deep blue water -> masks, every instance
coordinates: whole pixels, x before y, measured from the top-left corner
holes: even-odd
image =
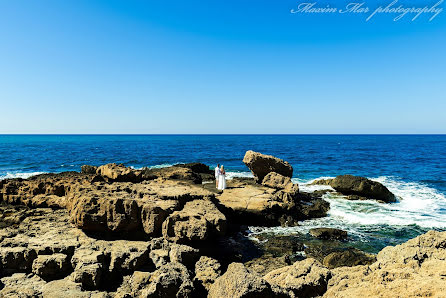
[[[330,177],[342,174],[352,174],[368,177],[384,184],[399,197],[399,203],[383,204],[372,201],[350,201],[337,197],[324,197],[330,202],[331,208],[328,217],[302,222],[298,227],[284,228],[277,227],[269,228],[251,227],[253,234],[293,234],[307,240],[309,228],[324,226],[345,229],[350,233],[348,244],[375,253],[386,246],[398,244],[432,229],[446,230],[446,135],[2,135],[0,139],[0,178],[13,177],[27,177],[26,173],[76,171],[84,164],[99,165],[112,162],[121,163],[138,168],[145,166],[156,166],[190,162],[202,162],[213,167],[218,163],[223,164],[230,174],[249,175],[249,171],[242,161],[246,150],[253,150],[279,157],[291,163],[294,168],[294,179],[302,190],[311,191],[310,181],[319,177]]]
[[[84,164],[99,165],[111,162],[117,162],[137,167],[197,161],[212,165],[223,163],[228,171],[249,171],[241,161],[247,149],[277,156],[290,162],[294,168],[294,176],[305,180],[322,176],[332,176],[348,173],[370,177],[387,176],[395,176],[403,180],[424,183],[444,193],[446,192],[446,135],[1,135],[0,140],[0,177],[8,173],[77,171]]]

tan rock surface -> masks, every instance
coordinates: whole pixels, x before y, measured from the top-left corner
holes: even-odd
[[[245,153],[243,161],[252,172],[256,178],[256,179],[260,184],[266,175],[271,172],[275,172],[284,176],[288,177],[292,177],[293,172],[293,168],[289,163],[271,155],[267,155],[256,152],[250,150]]]

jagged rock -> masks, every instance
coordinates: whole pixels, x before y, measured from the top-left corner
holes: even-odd
[[[315,297],[324,294],[327,288],[327,282],[331,276],[329,270],[321,265],[320,263],[313,259],[307,259],[302,261],[293,263],[293,265],[285,267],[272,271],[263,277],[272,285],[275,292],[278,293],[286,294],[292,297]]]
[[[347,239],[347,232],[339,229],[329,228],[314,228],[309,230],[309,232],[313,237],[326,240],[343,240]]]
[[[81,173],[88,174],[96,174],[97,170],[98,167],[96,166],[86,165],[82,165],[81,168]]]
[[[150,257],[150,244],[143,241],[135,241],[117,240],[112,243],[109,249],[110,253],[110,264],[108,270],[110,273],[116,276],[120,276],[128,274],[141,269],[151,270],[155,267]]]
[[[322,199],[317,199],[307,202],[302,202],[301,206],[302,218],[307,219],[325,217],[330,208],[330,204],[326,201]]]
[[[31,272],[33,262],[36,257],[37,259],[37,254],[35,250],[24,247],[0,247],[0,267],[3,273],[11,274],[14,273],[27,272]]]
[[[327,255],[323,260],[323,265],[329,268],[334,268],[344,266],[348,266],[350,267],[360,265],[368,265],[374,263],[376,260],[376,255],[368,254],[360,250],[353,248],[351,248],[346,250],[333,252]]]
[[[108,256],[102,251],[95,251],[90,248],[81,248],[76,251],[72,258],[71,262],[74,269],[72,276],[74,282],[82,284],[82,287],[88,289],[97,289],[100,285],[102,281],[103,276],[106,271],[107,267],[107,262]]]
[[[293,169],[291,165],[287,162],[273,156],[263,154],[249,150],[245,154],[243,161],[253,173],[255,177],[257,182],[261,183],[266,175],[271,172],[275,172],[284,176],[288,177],[292,177]]]
[[[192,297],[194,289],[189,273],[186,267],[179,263],[174,262],[164,265],[153,272],[134,272],[132,276],[128,277],[117,291],[116,297]]]
[[[67,255],[59,253],[51,255],[41,255],[36,258],[33,263],[32,268],[32,272],[40,277],[45,280],[48,281],[56,279],[60,279],[66,276],[72,270],[71,265]]]
[[[377,256],[377,262],[371,265],[351,267],[341,267],[332,270],[333,277],[329,280],[328,289],[323,297],[442,297],[446,291],[446,232],[429,231],[429,232],[397,246],[384,248]]]
[[[221,276],[217,278],[210,288],[208,298],[232,297],[234,298],[249,297],[275,297],[275,296],[269,284],[260,276],[254,273],[249,272],[242,263],[231,263],[228,267],[227,271]]]
[[[292,184],[291,178],[289,177],[284,176],[275,172],[270,172],[263,178],[262,185],[273,188],[278,189],[282,189],[286,188],[289,184]]]
[[[38,276],[33,274],[17,273],[10,276],[2,278],[0,282],[4,286],[0,288],[0,297],[5,298],[22,298],[41,297],[41,288],[45,285],[45,281]]]
[[[389,191],[385,186],[378,182],[373,181],[366,178],[357,176],[349,175],[342,175],[332,179],[320,180],[313,182],[313,184],[328,185],[335,189],[339,193],[349,196],[349,199],[362,199],[366,198],[385,202],[387,203],[396,202],[396,198],[394,194]]]
[[[199,284],[207,291],[208,291],[217,278],[221,276],[221,267],[220,263],[216,260],[209,257],[203,256],[195,263],[195,274],[194,281]]]
[[[159,200],[152,202],[146,203],[142,206],[141,211],[141,219],[143,228],[145,233],[149,236],[154,237],[161,236],[162,232],[162,225],[165,220],[171,213],[180,208],[179,202],[175,200]]]
[[[180,263],[184,265],[188,268],[193,268],[195,264],[200,257],[199,250],[186,245],[178,244],[170,244],[169,257],[170,261],[172,262],[176,262]]]
[[[245,263],[244,264],[249,271],[254,272],[262,276],[274,270],[290,265],[289,259],[289,255],[285,255],[278,257],[271,254],[264,254],[262,257],[256,258]]]
[[[193,201],[187,202],[182,210],[173,212],[165,221],[163,224],[163,236],[167,239],[178,242],[202,241],[217,236],[225,235],[226,229],[226,218],[224,214],[220,212],[210,200],[195,200]]]
[[[100,175],[106,179],[106,181],[113,182],[131,182],[135,183],[141,181],[141,172],[125,166],[122,164],[112,163],[100,166],[96,169],[96,174]]]

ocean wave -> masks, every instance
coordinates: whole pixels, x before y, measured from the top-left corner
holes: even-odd
[[[0,175],[0,180],[6,179],[19,178],[26,179],[32,176],[33,176],[41,174],[45,174],[47,172],[31,172],[25,173],[21,172],[17,173],[13,173],[7,172],[6,174]]]
[[[226,172],[226,178],[229,180],[235,178],[254,178],[253,174],[250,172]]]
[[[350,236],[360,241],[371,242],[373,238],[388,234],[389,229],[404,234],[408,231],[426,231],[430,229],[446,229],[446,219],[445,215],[446,205],[446,197],[441,192],[422,183],[412,182],[406,182],[396,177],[383,176],[369,179],[382,183],[400,199],[397,203],[386,204],[371,200],[358,201],[348,200],[342,196],[329,193],[322,197],[330,203],[330,209],[327,217],[302,221],[295,227],[249,227],[252,235],[267,233],[271,233],[283,235],[300,234],[307,234],[311,228],[326,227],[346,230]],[[300,180],[299,189],[307,191],[317,190],[310,183],[315,180],[305,181]]]

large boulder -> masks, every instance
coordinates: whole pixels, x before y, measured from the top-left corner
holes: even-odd
[[[252,225],[271,226],[279,225],[286,226],[296,225],[299,220],[325,216],[329,208],[329,203],[322,200],[316,200],[302,201],[297,184],[287,183],[284,189],[269,187],[255,183],[253,179],[233,179],[228,182],[228,187],[223,193],[216,195],[217,200],[225,209],[225,213],[231,223],[235,223]]]
[[[394,194],[389,191],[385,186],[378,182],[373,181],[366,178],[357,176],[349,175],[342,175],[332,179],[318,180],[312,184],[326,185],[330,186],[340,193],[349,196],[350,199],[369,199],[376,200],[388,203],[396,202],[396,198]]]
[[[302,261],[293,263],[293,265],[285,267],[272,271],[263,277],[272,285],[275,292],[289,295],[291,297],[313,297],[320,296],[326,292],[328,280],[329,280],[331,276],[330,271],[314,259],[307,259]]]
[[[293,169],[291,165],[287,162],[273,156],[263,154],[249,150],[245,154],[243,161],[253,173],[255,177],[257,182],[261,183],[266,175],[271,172],[275,172],[282,175],[286,177],[292,177]]]
[[[233,298],[250,297],[261,297],[266,298],[275,296],[269,284],[259,275],[250,272],[240,263],[231,263],[228,267],[227,271],[220,277],[216,279],[216,280],[210,288],[208,296],[210,298],[214,298],[229,297]]]

